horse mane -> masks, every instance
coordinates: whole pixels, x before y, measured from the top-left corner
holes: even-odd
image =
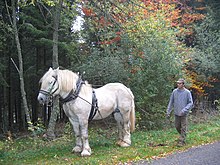
[[[76,84],[78,80],[79,76],[79,75],[69,70],[65,69],[66,70],[59,70],[57,74],[58,74],[58,81],[62,90],[68,92],[72,90],[72,89],[76,89]],[[86,92],[89,90],[86,90],[85,86],[86,84],[86,87],[90,87],[91,89],[91,85],[86,81],[85,80],[85,85],[83,86],[81,90],[81,92]]]

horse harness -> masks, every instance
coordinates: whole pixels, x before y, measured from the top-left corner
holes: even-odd
[[[52,96],[59,89],[59,84],[58,84],[58,87],[53,92],[52,91],[55,84],[56,84],[57,81],[57,75],[56,76],[52,76],[55,80],[53,83],[50,89],[49,89],[49,91],[46,91],[46,90],[40,90],[39,93],[45,94],[43,95]],[[52,93],[51,92],[52,92]]]
[[[73,93],[73,89],[70,91],[66,98],[61,98],[60,96],[60,102],[63,104],[70,101],[74,100],[78,97],[79,91],[80,93],[81,87],[82,85],[86,83],[81,79],[79,78],[76,84],[76,89]]]
[[[79,93],[83,84],[85,84],[85,80],[84,82],[81,78],[79,78],[76,84],[76,90],[74,91],[73,92],[73,88],[67,96],[66,98],[61,98],[60,96],[60,100],[61,104],[63,104],[70,101],[74,100],[78,97],[90,104],[91,104],[91,108],[89,117],[89,121],[91,121],[93,119],[96,114],[98,110],[98,103],[96,95],[94,90],[93,88],[92,95],[92,104],[83,98],[79,96]]]

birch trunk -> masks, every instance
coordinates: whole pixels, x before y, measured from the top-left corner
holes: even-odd
[[[27,102],[25,88],[24,89],[24,84],[23,67],[23,60],[22,56],[20,43],[18,33],[17,26],[16,15],[16,11],[15,0],[11,0],[12,6],[12,25],[15,38],[15,40],[17,48],[18,57],[19,63],[19,68],[17,68],[18,74],[19,72],[20,86],[22,100],[23,108],[20,108],[25,111],[26,119],[28,124],[28,128],[32,128],[30,129],[33,130],[33,126],[31,122],[31,118],[30,118],[28,106]]]

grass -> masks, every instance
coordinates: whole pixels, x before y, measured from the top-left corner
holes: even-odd
[[[56,165],[69,164],[91,165],[104,164],[106,165],[111,164],[122,164],[142,160],[149,160],[161,157],[167,156],[173,153],[185,150],[192,147],[209,143],[220,140],[220,121],[219,116],[203,123],[193,124],[192,122],[189,126],[189,130],[187,140],[187,144],[183,147],[177,147],[175,141],[179,136],[174,128],[164,128],[163,130],[151,131],[145,130],[137,131],[132,134],[132,140],[133,144],[128,148],[122,148],[115,145],[116,135],[114,131],[90,128],[89,132],[90,138],[89,137],[91,147],[93,152],[90,157],[82,157],[78,154],[71,153],[74,142],[73,135],[67,134],[53,141],[46,141],[41,138],[29,138],[31,137],[17,139],[10,141],[0,141],[0,164],[8,165],[35,164],[41,164],[48,165],[52,164]]]

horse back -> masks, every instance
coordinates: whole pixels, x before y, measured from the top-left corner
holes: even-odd
[[[131,91],[131,90],[121,83],[109,83],[99,88],[95,89],[95,91],[98,101],[99,106],[102,106],[106,108],[107,109],[114,108],[118,107],[119,103],[122,102],[128,102],[133,101],[134,97]],[[108,108],[106,107],[108,104]]]
[[[124,84],[120,83],[109,83],[99,88],[97,88],[97,91],[99,91],[105,94],[110,93],[111,93],[111,96],[115,95],[119,95],[120,94],[124,96],[125,97],[127,95],[133,98],[134,97],[130,89],[125,86]]]

